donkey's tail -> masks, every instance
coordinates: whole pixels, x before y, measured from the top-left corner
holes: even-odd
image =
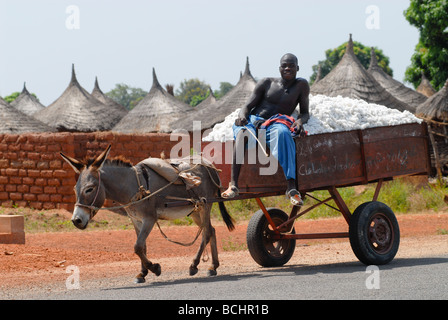
[[[234,222],[235,222],[228,212],[223,202],[218,202],[221,215],[229,231],[233,231],[235,229]],[[221,193],[219,190],[219,197],[221,197]]]

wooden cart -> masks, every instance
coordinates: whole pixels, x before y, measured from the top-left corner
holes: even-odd
[[[293,206],[289,214],[277,208],[265,208],[261,197],[284,195],[286,190],[286,182],[280,165],[275,175],[260,175],[261,165],[243,165],[239,180],[240,196],[226,201],[255,198],[260,208],[251,218],[247,231],[247,244],[251,255],[258,264],[268,267],[280,266],[288,262],[294,252],[297,239],[349,238],[352,249],[359,260],[368,265],[379,265],[388,263],[394,258],[398,250],[400,238],[399,226],[393,211],[385,204],[377,201],[383,182],[398,177],[416,175],[429,175],[431,168],[429,152],[429,138],[426,124],[413,123],[401,125],[313,135],[304,138],[296,139],[297,189],[306,197],[313,198],[317,203],[302,211],[301,208]],[[333,199],[337,207],[330,206],[342,214],[348,225],[348,232],[301,234],[295,232],[294,220],[321,205],[326,205]],[[351,213],[337,188],[367,184],[377,182],[377,186],[372,201],[361,204]],[[214,154],[215,165],[221,170],[221,181],[223,186],[227,186],[230,179],[231,166],[228,153],[231,149],[228,145],[219,147],[213,149],[223,151],[221,155]],[[309,193],[316,190],[327,190],[330,196],[323,200],[316,199]],[[224,200],[220,199],[208,199],[212,202]],[[221,164],[217,160],[221,156]]]

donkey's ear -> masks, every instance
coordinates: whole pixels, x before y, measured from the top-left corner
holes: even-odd
[[[93,168],[97,170],[99,170],[102,166],[103,165],[105,160],[106,160],[111,148],[111,145],[109,145],[107,149],[100,154],[94,161],[91,166]]]
[[[80,173],[85,166],[83,163],[75,159],[65,155],[62,153],[60,153],[61,157],[73,168],[76,173],[80,174]]]

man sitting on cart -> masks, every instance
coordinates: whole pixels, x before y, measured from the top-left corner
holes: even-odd
[[[231,179],[228,189],[221,194],[223,198],[233,198],[239,194],[238,181],[241,165],[237,160],[237,150],[245,150],[251,143],[250,139],[255,140],[258,128],[266,129],[266,141],[271,153],[279,162],[284,172],[287,182],[287,189],[286,194],[293,205],[302,205],[303,203],[299,192],[296,188],[296,150],[293,136],[302,136],[306,135],[303,125],[309,118],[309,96],[310,88],[308,82],[302,78],[295,78],[299,69],[297,56],[288,53],[281,58],[279,67],[281,78],[266,78],[260,81],[256,86],[246,105],[242,107],[238,117],[233,126],[235,141],[234,147]],[[300,113],[295,119],[293,114],[298,104],[300,108]],[[245,129],[252,132],[251,137],[246,141]],[[251,145],[255,145],[254,140]]]

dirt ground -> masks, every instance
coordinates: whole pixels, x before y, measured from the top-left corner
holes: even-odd
[[[57,283],[63,285],[70,274],[68,266],[77,266],[81,272],[82,280],[94,280],[117,277],[128,277],[131,284],[134,276],[138,274],[140,267],[140,261],[133,252],[133,246],[137,236],[133,230],[120,230],[98,231],[88,228],[83,231],[42,233],[26,234],[26,245],[0,244],[0,297],[11,289],[28,289]],[[400,226],[401,238],[400,249],[398,255],[409,256],[448,254],[448,212],[430,213],[422,214],[397,215]],[[255,270],[260,267],[251,259],[246,246],[246,236],[247,222],[240,222],[232,233],[228,231],[223,222],[214,222],[217,233],[221,266],[217,274]],[[188,268],[198,247],[198,242],[187,248],[166,241],[156,227],[148,238],[148,256],[154,262],[159,262],[162,266],[162,275],[179,272],[188,277]],[[348,239],[329,239],[325,240],[297,240],[297,247],[291,263],[322,263],[330,256],[344,260],[357,261],[350,248]],[[349,230],[343,217],[313,220],[297,219],[295,226],[296,233],[329,232],[343,232]],[[196,236],[197,226],[166,226],[162,229],[171,239],[183,242],[189,242]],[[199,271],[205,274],[209,262],[201,262]],[[148,275],[149,282],[156,277],[152,275]]]

